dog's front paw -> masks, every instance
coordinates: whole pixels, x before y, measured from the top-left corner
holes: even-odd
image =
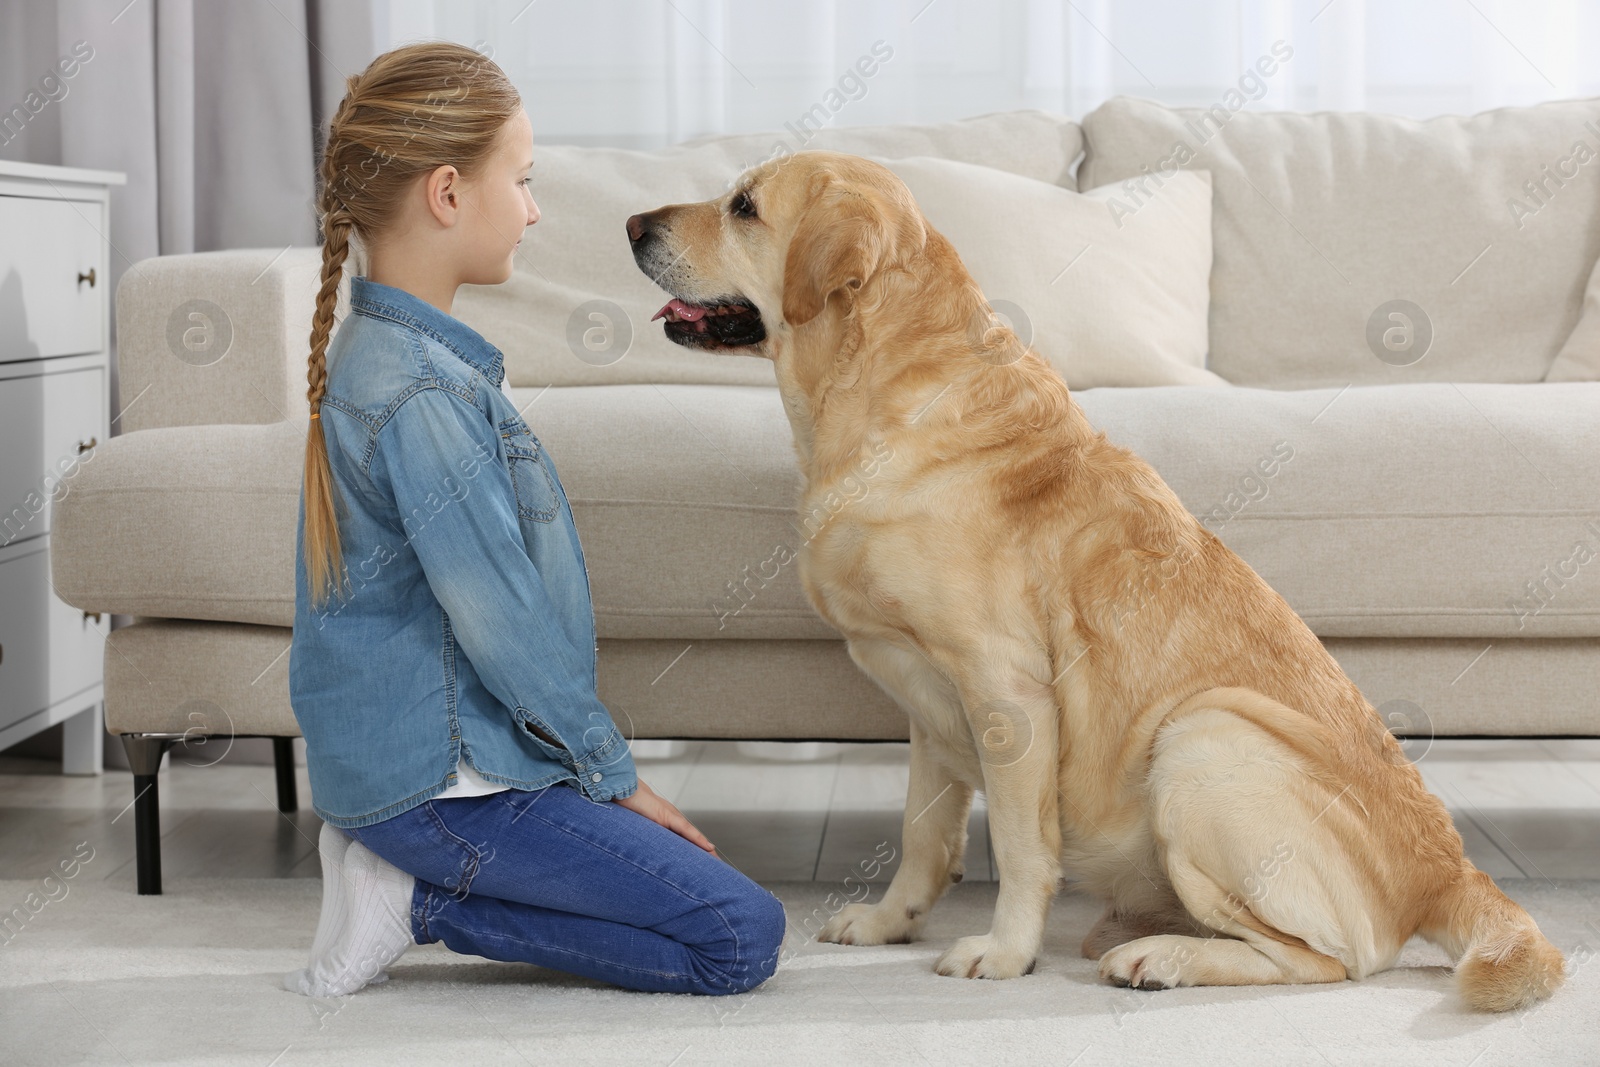
[[[1183,984],[1185,966],[1194,960],[1195,954],[1189,943],[1193,939],[1169,935],[1158,935],[1140,938],[1112,948],[1101,957],[1099,971],[1102,978],[1117,985],[1149,990],[1168,989]]]
[[[937,973],[947,976],[1002,979],[1018,977],[1032,972],[1036,963],[1036,952],[1018,949],[998,943],[991,934],[963,937],[941,956],[935,967]]]
[[[889,908],[882,903],[876,904],[852,903],[847,905],[825,925],[818,935],[820,941],[851,945],[879,945],[895,943],[911,943],[916,932],[917,920],[908,916],[905,908]]]

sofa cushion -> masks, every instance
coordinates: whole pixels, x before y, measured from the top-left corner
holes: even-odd
[[[1194,513],[1280,592],[1321,637],[1531,637],[1600,636],[1600,464],[1600,384],[1546,385],[1422,384],[1289,392],[1269,390],[1097,390],[1078,395],[1091,420],[1114,441],[1149,459]]]
[[[1584,293],[1580,319],[1558,353],[1545,379],[1551,382],[1600,380],[1600,261],[1597,261],[1590,274]]]
[[[623,226],[630,215],[670,203],[705,200],[724,193],[742,171],[783,153],[818,148],[884,157],[933,156],[984,165],[1073,189],[1071,169],[1081,153],[1081,129],[1067,118],[1038,111],[1012,111],[936,125],[825,128],[802,143],[792,135],[758,134],[717,137],[655,152],[557,145],[536,145],[532,190],[543,217],[527,234],[510,280],[499,286],[463,286],[454,312],[506,353],[509,379],[517,386],[677,382],[775,385],[773,368],[760,360],[735,361],[673,345],[649,319],[665,300],[662,293],[635,265]]]
[[[1085,118],[1086,155],[1077,177],[1084,188],[1137,178],[1153,189],[1161,171],[1175,166],[1212,171],[1215,198],[1210,368],[1236,384],[1294,388],[1431,381],[1541,382],[1577,320],[1584,288],[1600,247],[1600,100],[1569,101],[1421,121],[1364,113],[1259,113],[1173,108],[1118,97]]]
[[[1193,511],[1260,572],[1323,637],[1600,637],[1600,393],[1600,384],[1499,386],[1438,384],[1299,392],[1183,387],[1087,390],[1077,397],[1097,427],[1151,461]],[[772,388],[645,384],[513,391],[563,478],[583,543],[601,638],[828,638],[838,636],[808,605],[791,559],[803,537],[796,509],[801,482],[779,394]],[[290,626],[293,615],[293,561],[303,424],[152,429],[111,439],[83,462],[55,510],[52,559],[57,592],[80,609]]]
[[[1074,389],[1111,385],[1228,384],[1205,369],[1211,260],[1211,189],[1205,172],[1181,172],[1142,210],[1122,215],[1110,209],[1115,186],[1082,193],[988,167],[937,158],[917,157],[883,161],[906,183],[928,220],[952,243],[990,301]]]

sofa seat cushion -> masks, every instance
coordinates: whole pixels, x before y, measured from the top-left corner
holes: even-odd
[[[1332,637],[1600,637],[1600,383],[1569,384],[1381,386],[1294,392],[1196,387],[1086,390],[1076,396],[1098,428],[1152,462],[1190,508],[1286,597],[1320,635]],[[560,472],[581,534],[601,638],[835,638],[806,600],[791,557],[803,540],[796,507],[802,483],[779,393],[768,387],[641,384],[512,391]],[[56,587],[65,600],[87,610],[284,625],[292,623],[294,534],[304,424],[154,429],[112,439],[84,463],[57,509],[53,551]]]
[[[1447,383],[1299,391],[1171,389],[1090,391],[1077,396],[1093,422],[1113,440],[1149,459],[1195,514],[1278,590],[1321,637],[1575,637],[1600,635],[1600,449],[1600,384],[1456,385]]]

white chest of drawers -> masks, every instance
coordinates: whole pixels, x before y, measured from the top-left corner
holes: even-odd
[[[109,436],[109,187],[125,182],[122,174],[0,161],[0,750],[58,722],[65,722],[63,771],[78,774],[100,773],[102,748],[102,660],[109,621],[67,606],[51,589],[49,558],[51,500],[70,488],[70,477],[79,464],[92,462],[95,446]]]

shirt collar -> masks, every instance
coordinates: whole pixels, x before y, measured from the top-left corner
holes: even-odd
[[[404,290],[372,281],[362,275],[351,278],[351,306],[353,311],[393,322],[418,332],[442,344],[464,361],[482,373],[498,388],[504,376],[503,354],[479,334],[459,320]]]

